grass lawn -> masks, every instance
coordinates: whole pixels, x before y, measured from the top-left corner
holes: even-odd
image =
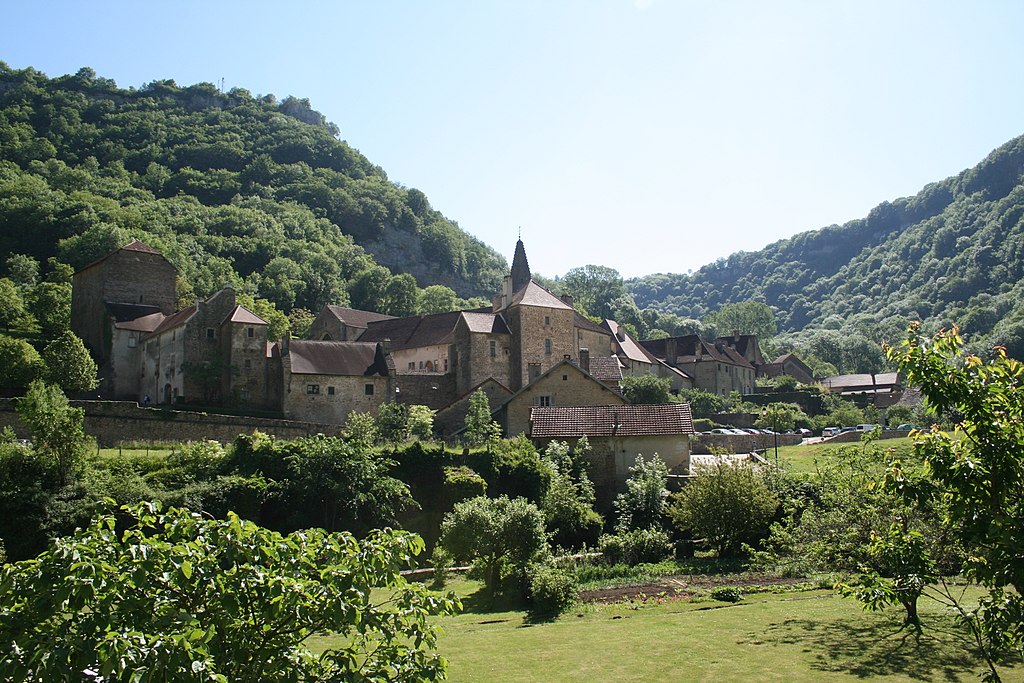
[[[816,472],[816,461],[822,461],[828,459],[832,453],[842,447],[848,447],[861,448],[861,443],[816,443],[807,445],[779,446],[779,463],[789,471],[795,473]],[[907,436],[874,441],[873,444],[885,448],[901,446],[910,446],[912,442]],[[775,452],[773,447],[765,452],[765,457],[770,462],[775,463]]]
[[[748,595],[739,603],[648,600],[608,605],[586,605],[550,623],[528,624],[522,612],[470,612],[444,620],[439,650],[450,661],[449,680],[458,682],[623,681],[849,681],[864,679],[892,681],[977,681],[983,665],[956,632],[951,618],[922,601],[922,616],[927,630],[919,642],[899,629],[899,612],[865,613],[856,602],[821,590]],[[1024,681],[1024,669],[1002,669],[1003,681]]]

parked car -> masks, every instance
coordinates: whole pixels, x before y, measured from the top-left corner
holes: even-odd
[[[713,428],[710,433],[720,435],[728,435],[732,434],[732,430],[724,428]]]
[[[822,430],[822,438],[828,438],[837,435],[841,431],[839,427],[827,427]]]
[[[860,424],[856,426],[856,431],[864,432],[868,432],[873,431],[876,429],[881,429],[881,425],[871,424]]]
[[[808,437],[812,435],[812,430],[805,428],[800,428],[795,430],[795,433],[800,435],[804,437]]]
[[[915,424],[906,423],[900,425],[896,427],[896,430],[901,431],[908,431],[917,430],[918,428]]]
[[[852,426],[846,426],[848,427],[843,427],[841,428],[839,433],[843,433],[855,431],[857,430],[857,428]]]

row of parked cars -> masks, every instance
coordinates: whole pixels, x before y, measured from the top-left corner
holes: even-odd
[[[822,432],[822,438],[827,438],[838,434],[852,431],[863,432],[869,432],[878,429],[885,429],[884,425],[872,424],[863,424],[852,427],[831,427],[825,428]],[[894,428],[898,431],[911,431],[917,429],[915,425],[907,423]]]
[[[716,428],[709,431],[702,432],[702,434],[710,435],[714,434],[725,435],[773,435],[777,433],[770,429],[738,428]],[[803,436],[809,436],[813,433],[807,429],[798,429],[784,433],[789,434],[799,434]]]

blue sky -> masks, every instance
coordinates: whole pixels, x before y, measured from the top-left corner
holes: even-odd
[[[862,217],[879,202],[917,193],[923,186],[976,164],[995,147],[1024,132],[1024,1],[877,1],[581,0],[289,2],[40,2],[7,4],[0,58],[13,68],[34,67],[54,77],[88,66],[126,88],[169,77],[184,85],[205,81],[265,94],[304,96],[341,129],[343,138],[387,171],[392,180],[425,191],[433,206],[510,259],[520,227],[533,271],[552,276],[589,263],[615,267],[626,277],[659,272],[685,272],[740,250],[752,250],[802,231]]]

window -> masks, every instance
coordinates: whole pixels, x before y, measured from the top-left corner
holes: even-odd
[[[548,328],[551,324],[551,317],[549,316],[545,316],[544,319],[544,325]]]
[[[419,369],[422,370],[424,369],[424,363],[423,361],[419,361]]]
[[[563,381],[567,381],[568,380],[568,376],[567,374],[563,374]]]
[[[239,395],[240,399],[245,400],[249,400],[250,396],[250,393],[248,389],[242,388],[244,389],[240,389]]]
[[[308,384],[306,388],[306,393],[309,395],[318,395],[320,392],[320,386],[317,384]]]
[[[214,328],[210,327],[209,327],[207,328],[206,329],[206,338],[209,339],[214,339],[215,337],[215,332]]]
[[[364,389],[364,394],[367,396],[373,396],[375,388],[373,384],[365,384]]]
[[[491,358],[496,357],[496,341],[492,340],[489,343],[489,354]]]
[[[328,387],[327,388],[327,394],[331,396],[335,395],[335,388],[334,386],[330,386]]]
[[[137,338],[134,333],[131,333],[128,338],[127,342],[128,348],[136,348],[137,344]]]
[[[539,363],[528,363],[528,382],[532,383],[535,380],[541,375],[541,367]]]
[[[551,355],[552,353],[552,341],[550,338],[546,338],[548,339],[545,339],[545,354],[547,355]]]
[[[449,366],[448,365],[448,360],[446,357],[443,364],[444,370],[447,374]]]
[[[416,369],[416,364],[414,361],[408,363],[408,370],[412,371]]]
[[[254,337],[254,328],[252,327],[247,327],[246,330],[246,335],[249,339]]]
[[[249,358],[244,361],[244,367],[246,371],[250,371],[252,367],[252,362]]]
[[[542,407],[550,407],[552,404],[552,396],[548,395],[541,395],[536,398],[536,405]]]

